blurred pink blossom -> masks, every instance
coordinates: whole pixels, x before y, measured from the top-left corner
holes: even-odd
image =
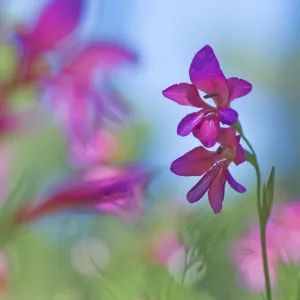
[[[71,159],[73,166],[85,167],[89,167],[100,163],[104,163],[108,162],[111,158],[115,156],[119,148],[119,143],[117,137],[105,130],[101,129],[91,138],[89,142],[85,143],[81,139],[74,136],[70,144]]]
[[[271,283],[274,285],[277,279],[277,267],[279,263],[285,263],[287,264],[291,262],[298,264],[300,263],[300,223],[299,219],[300,211],[300,202],[294,201],[288,203],[282,204],[275,207],[272,214],[267,227],[267,249]],[[242,277],[242,280],[249,289],[258,292],[264,290],[265,285],[261,255],[261,250],[259,228],[255,224],[245,236],[237,240],[233,247],[233,260],[237,267]]]
[[[104,178],[108,180],[112,180],[117,181],[123,178],[127,178],[131,182],[128,194],[120,197],[113,202],[99,203],[96,207],[100,212],[110,214],[114,214],[120,217],[125,220],[135,220],[139,217],[143,210],[144,191],[146,186],[151,178],[151,174],[147,172],[142,168],[138,166],[117,167],[107,166],[99,166],[86,171],[84,178],[88,180],[100,180]]]

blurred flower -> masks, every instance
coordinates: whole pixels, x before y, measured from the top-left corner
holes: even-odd
[[[77,137],[73,137],[72,141],[70,145],[71,149],[71,160],[73,165],[81,167],[90,167],[96,164],[109,162],[111,158],[115,156],[119,149],[119,142],[117,138],[107,130],[103,130],[99,129],[88,143],[84,143],[81,139]]]
[[[268,260],[271,279],[271,283],[275,285],[277,278],[277,267],[279,263],[284,263],[288,264],[291,263],[300,264],[300,225],[299,219],[300,209],[300,202],[293,201],[275,207],[267,226],[267,246]],[[233,247],[233,260],[242,276],[243,281],[249,289],[259,292],[264,290],[265,284],[261,254],[261,250],[259,228],[255,224],[249,231],[247,235],[237,240]]]
[[[273,243],[280,258],[285,264],[291,262],[300,264],[300,218],[299,220],[300,212],[300,201],[292,201],[285,204],[275,207],[272,214],[270,221],[270,226],[274,227],[274,233],[272,236]]]
[[[240,144],[240,136],[235,136],[236,131],[232,128],[220,128],[219,140],[221,144],[216,151],[209,151],[201,146],[195,148],[174,161],[171,165],[171,171],[180,176],[200,176],[205,174],[200,180],[187,194],[187,200],[192,203],[199,201],[208,190],[208,195],[209,201],[214,213],[219,213],[222,208],[222,203],[224,199],[225,188],[226,180],[234,190],[240,193],[244,193],[247,190],[233,178],[228,169],[229,165],[233,162],[237,165],[242,164],[245,160],[242,146]]]
[[[265,279],[264,274],[262,257],[259,228],[256,227],[252,228],[246,236],[241,238],[235,242],[233,249],[233,260],[237,267],[241,276],[242,280],[247,287],[251,290],[255,292],[262,292],[265,288]],[[270,238],[269,231],[269,226],[268,224],[267,239],[267,248],[268,260],[271,284],[275,285],[277,278],[277,267],[278,256],[275,248]]]
[[[61,212],[73,210],[90,210],[93,212],[100,212],[119,215],[126,218],[128,215],[135,218],[140,214],[143,197],[143,192],[146,184],[150,178],[149,174],[140,169],[136,168],[118,169],[99,167],[98,169],[90,170],[80,178],[63,184],[62,187],[46,196],[44,201],[35,205],[27,205],[16,214],[15,219],[16,223],[25,223],[34,221],[48,215]]]
[[[82,50],[61,70],[59,74],[45,81],[46,86],[50,89],[49,97],[51,105],[60,113],[62,121],[72,142],[72,138],[79,138],[86,143],[93,139],[100,127],[103,126],[103,117],[118,117],[126,111],[126,107],[121,96],[113,89],[108,79],[110,71],[121,66],[123,63],[135,61],[135,57],[130,51],[118,45],[102,43],[88,45]],[[94,83],[98,77],[98,83]]]
[[[98,211],[98,205],[106,203],[118,203],[119,200],[127,197],[130,195],[132,187],[132,177],[121,177],[123,178],[101,179],[88,181],[80,179],[67,184],[64,184],[63,187],[49,195],[44,201],[35,205],[29,205],[20,210],[15,217],[15,221],[18,223],[25,223],[34,221],[48,215],[61,212],[73,210],[82,210],[86,209],[94,211]]]
[[[105,166],[101,166],[90,169],[86,172],[84,177],[88,180],[99,180],[103,179],[115,181],[122,180],[124,178],[128,179],[130,183],[128,193],[121,195],[117,200],[117,198],[112,202],[105,202],[99,203],[96,207],[100,212],[110,214],[114,214],[120,217],[125,220],[135,220],[139,217],[143,210],[144,191],[146,186],[151,178],[151,174],[147,172],[142,168],[138,166],[117,167]]]
[[[182,136],[186,136],[192,132],[202,143],[206,147],[212,147],[217,143],[220,130],[220,122],[227,125],[231,125],[235,124],[238,118],[237,112],[230,107],[231,101],[237,98],[247,95],[252,90],[252,85],[247,81],[233,77],[226,79],[219,65],[219,63],[211,47],[206,44],[195,56],[192,61],[189,72],[192,84],[182,83],[173,85],[163,91],[163,95],[181,105],[193,106],[201,109],[200,111],[187,115],[178,125],[177,133]],[[208,94],[203,98],[213,98],[217,107],[213,107],[204,102],[201,98],[197,89]]]
[[[35,63],[39,63],[40,56],[46,52],[57,48],[60,42],[61,42],[73,32],[78,23],[83,7],[83,0],[54,0],[49,2],[49,3],[44,10],[35,24],[30,28],[19,27],[18,33],[19,40],[23,48],[23,56],[24,60],[22,64],[26,64],[26,68],[25,77],[36,75],[31,73],[34,69]]]

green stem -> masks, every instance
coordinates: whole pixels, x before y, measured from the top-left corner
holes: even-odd
[[[255,164],[254,166],[256,174],[257,180],[257,207],[259,220],[260,230],[260,239],[262,255],[264,273],[265,281],[266,299],[268,300],[272,300],[272,298],[270,278],[268,262],[267,250],[266,239],[266,230],[267,222],[264,218],[262,207],[261,196],[261,175],[259,165],[258,163],[256,154],[254,149],[247,138],[246,138],[242,132],[239,132],[242,138],[245,142],[251,151],[253,156],[255,157]]]

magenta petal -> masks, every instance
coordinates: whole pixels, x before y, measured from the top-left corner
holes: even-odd
[[[211,207],[216,215],[218,213],[220,212],[222,208],[222,204],[224,199],[225,187],[226,180],[225,173],[227,169],[227,165],[226,167],[220,167],[209,188],[208,195],[209,200]]]
[[[66,68],[64,72],[72,76],[72,79],[82,80],[84,81],[90,78],[91,74],[95,69],[99,69],[103,72],[106,72],[119,66],[124,63],[131,62],[135,62],[137,56],[127,49],[116,44],[108,44],[104,43],[102,44],[98,44],[93,44],[88,46],[82,51],[77,55],[70,65]]]
[[[176,102],[181,105],[192,106],[202,108],[209,108],[210,106],[201,99],[198,92],[197,88],[194,85],[186,83],[179,83],[181,84],[176,84],[169,87],[162,92],[163,96]]]
[[[229,101],[231,101],[237,98],[242,97],[246,95],[251,92],[252,88],[252,84],[242,79],[240,79],[236,77],[232,77],[227,80],[227,84],[229,91]]]
[[[220,128],[219,132],[218,141],[221,144],[230,147],[231,149],[235,149],[237,145],[236,136],[236,131],[234,128],[230,127],[226,128]]]
[[[50,4],[46,8],[40,17],[32,33],[27,37],[30,49],[35,54],[52,48],[56,45],[73,31],[78,23],[82,8],[83,0],[53,0],[55,1],[50,1]]]
[[[198,201],[202,198],[209,188],[217,174],[218,174],[218,167],[213,167],[215,168],[210,169],[200,180],[188,193],[187,196],[187,200],[191,203],[197,202]]]
[[[218,109],[218,113],[219,119],[222,123],[227,125],[231,125],[235,124],[238,118],[238,113],[233,109],[226,107],[221,107]]]
[[[171,165],[171,171],[176,174],[182,176],[201,176],[206,172],[213,166],[214,162],[214,152],[207,150],[201,146],[200,146],[188,152],[174,161]]]
[[[215,117],[209,117],[211,118],[206,118],[201,122],[200,126],[196,128],[193,132],[194,136],[198,138],[202,143],[205,147],[213,147],[216,143],[218,139],[218,137],[220,126],[217,118]]]
[[[232,188],[233,189],[237,192],[239,193],[243,193],[247,191],[247,189],[242,185],[237,182],[233,177],[229,171],[230,170],[227,170],[226,177],[226,179],[229,184]]]
[[[238,165],[246,161],[245,155],[244,154],[244,150],[242,146],[238,143],[237,142],[236,149],[236,156],[234,160],[234,162],[237,166]]]
[[[189,114],[181,120],[178,126],[177,130],[177,134],[181,136],[185,136],[191,133],[194,128],[201,122],[204,116],[204,113],[200,111],[201,112],[197,112]]]
[[[218,105],[223,105],[227,104],[228,94],[227,82],[225,77],[219,65],[219,63],[211,47],[207,45],[197,52],[192,61],[189,72],[190,78],[192,83],[200,90],[208,94],[214,94],[216,93],[220,95],[213,98]]]

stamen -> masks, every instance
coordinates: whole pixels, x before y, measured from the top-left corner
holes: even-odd
[[[211,94],[204,95],[204,99],[206,99],[218,96],[220,94],[218,93],[209,93]]]

